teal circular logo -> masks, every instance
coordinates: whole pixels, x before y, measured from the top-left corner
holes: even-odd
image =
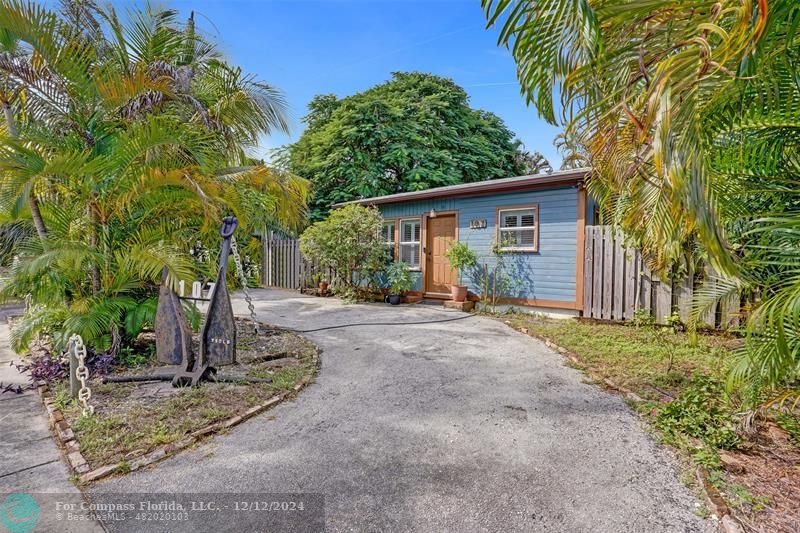
[[[12,493],[5,498],[0,504],[0,521],[6,529],[12,533],[26,533],[34,529],[38,522],[40,517],[40,507],[34,498],[28,494],[24,493]]]

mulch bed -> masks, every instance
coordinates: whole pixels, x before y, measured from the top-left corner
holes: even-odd
[[[753,500],[748,496],[743,499],[732,490],[722,495],[737,508],[737,517],[747,531],[793,533],[800,531],[800,448],[790,442],[785,432],[770,422],[758,431],[740,450],[720,453],[725,468],[727,485],[747,487],[748,493],[761,496]]]
[[[168,380],[125,383],[102,382],[101,377],[92,377],[89,384],[92,391],[90,402],[95,411],[93,416],[84,417],[78,403],[68,399],[66,380],[39,389],[50,416],[55,435],[64,448],[69,464],[82,482],[89,482],[114,473],[122,473],[147,466],[214,433],[225,430],[291,397],[312,380],[317,371],[319,360],[318,349],[314,344],[293,332],[261,325],[259,336],[255,335],[251,321],[237,320],[237,363],[220,368],[225,375],[269,379],[271,383],[253,383],[240,380],[232,383],[204,382],[198,387],[173,388]],[[114,367],[111,375],[146,375],[169,373],[171,367],[157,366],[153,362],[135,367]],[[153,335],[144,334],[138,339],[141,349],[154,342]]]

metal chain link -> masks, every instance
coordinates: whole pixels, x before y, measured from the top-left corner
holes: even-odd
[[[244,272],[238,248],[237,241],[233,235],[231,238],[231,250],[234,260],[236,270],[241,282],[242,288],[249,310],[255,333],[259,334],[259,325],[257,320],[254,306],[247,288],[247,279]]]
[[[77,334],[73,334],[69,339],[70,345],[70,349],[75,349],[75,354],[78,360],[78,365],[75,371],[77,377],[81,384],[78,394],[78,398],[83,407],[82,412],[83,416],[90,416],[94,414],[94,407],[88,404],[91,397],[91,391],[87,384],[89,376],[89,372],[85,365],[85,361],[87,354],[86,347],[81,336]]]

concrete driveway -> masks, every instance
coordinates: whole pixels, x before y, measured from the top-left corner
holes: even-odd
[[[426,531],[681,532],[710,530],[711,524],[697,517],[698,503],[678,480],[677,464],[668,451],[656,445],[621,399],[583,382],[581,373],[564,366],[562,358],[535,340],[488,318],[474,317],[429,306],[346,305],[337,300],[306,297],[283,291],[255,291],[256,310],[263,321],[300,330],[318,330],[304,334],[322,348],[322,366],[317,382],[290,401],[194,449],[145,470],[94,485],[89,492],[218,492],[323,493],[326,531]],[[249,531],[258,529],[257,518],[240,515],[231,531]],[[324,329],[319,328],[367,322],[388,324]],[[236,314],[247,314],[242,300],[236,301]]]

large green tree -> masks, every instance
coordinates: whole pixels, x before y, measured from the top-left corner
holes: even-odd
[[[496,114],[470,108],[467,93],[449,79],[428,73],[393,73],[392,79],[361,93],[340,99],[333,95],[316,96],[309,105],[309,113],[304,119],[307,129],[297,143],[289,145],[289,162],[292,172],[311,180],[316,191],[312,202],[312,218],[321,219],[332,204],[357,198],[396,193],[515,175],[522,171],[514,156],[513,135]]]

